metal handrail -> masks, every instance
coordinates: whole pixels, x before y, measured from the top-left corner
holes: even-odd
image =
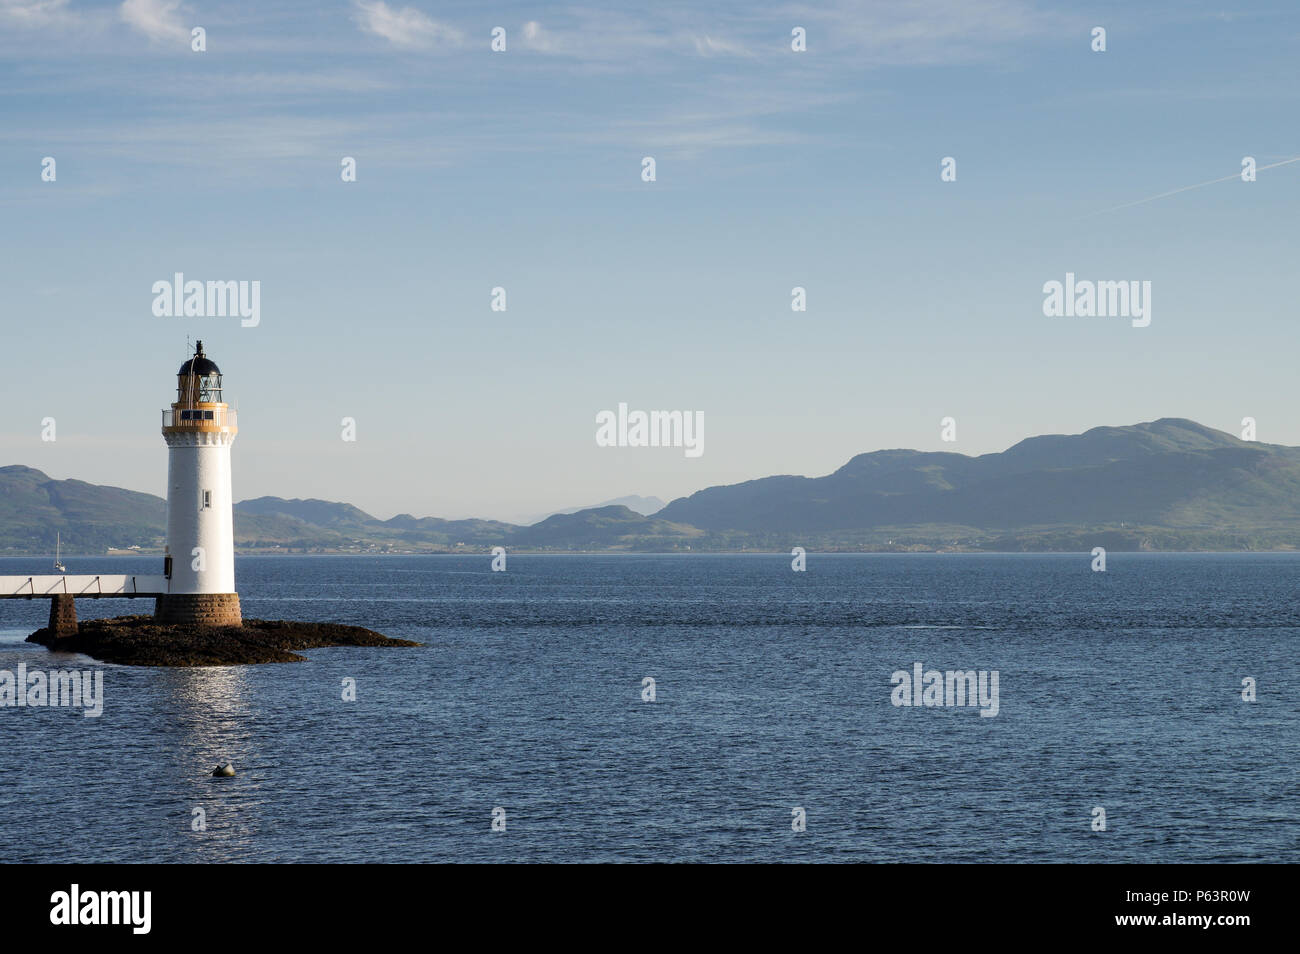
[[[168,588],[166,577],[142,575],[146,581],[145,589],[141,589],[141,575],[132,574],[80,575],[51,575],[41,576],[43,589],[38,591],[35,586],[36,575],[0,577],[0,599],[19,598],[23,599],[46,598],[58,595],[68,595],[80,598],[108,598],[116,596],[131,596],[166,593]]]

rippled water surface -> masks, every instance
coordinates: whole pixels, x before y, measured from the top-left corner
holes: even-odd
[[[0,668],[103,668],[107,702],[97,720],[68,709],[0,708],[0,831],[9,861],[512,861],[516,860],[1197,861],[1300,860],[1300,660],[1300,554],[1109,555],[1107,573],[1092,573],[1085,555],[812,555],[806,573],[791,573],[789,556],[510,556],[506,573],[490,572],[490,557],[241,557],[236,567],[245,616],[350,622],[425,643],[422,648],[310,650],[307,663],[183,671],[106,666],[22,642],[49,612],[46,601],[0,601]],[[932,669],[998,670],[1000,711],[892,706],[890,674],[919,662]],[[68,572],[147,572],[157,560],[71,558]],[[81,618],[147,611],[147,603],[77,601]],[[0,575],[44,571],[43,561],[2,559]],[[228,758],[240,771],[235,779],[211,779],[211,767]],[[1258,702],[1242,702],[1242,678],[1258,679]],[[1093,807],[1105,807],[1108,831],[1091,831]],[[791,831],[792,808],[806,809],[807,831]],[[490,831],[495,807],[505,808],[506,832]],[[644,677],[656,680],[657,701],[642,702]],[[357,680],[357,701],[340,698],[347,677]],[[191,830],[196,808],[204,811],[206,831]]]

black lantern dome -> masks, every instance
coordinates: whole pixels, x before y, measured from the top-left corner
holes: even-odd
[[[201,376],[212,375],[220,375],[220,370],[216,363],[206,356],[203,351],[202,341],[198,340],[196,344],[196,351],[194,357],[183,363],[178,373],[180,375],[187,376],[192,374]]]
[[[198,340],[196,346],[194,356],[181,365],[178,375],[178,404],[183,407],[192,407],[198,403],[222,403],[222,376],[216,363],[204,355],[202,341]]]

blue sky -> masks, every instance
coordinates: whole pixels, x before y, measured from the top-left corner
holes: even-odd
[[[0,462],[163,494],[167,453],[157,429],[190,335],[221,364],[242,428],[234,450],[236,499],[268,494],[346,500],[375,513],[512,518],[637,492],[669,499],[709,486],[779,473],[826,474],[856,453],[895,446],[986,454],[1028,436],[1180,416],[1235,432],[1252,415],[1263,441],[1300,445],[1295,382],[1297,327],[1295,234],[1300,162],[1130,206],[1126,203],[1238,173],[1243,155],[1263,166],[1300,156],[1300,8],[1288,3],[1054,3],[1006,0],[912,2],[571,4],[347,2],[204,3],[0,0],[0,315]],[[1152,324],[1044,317],[1042,285],[1069,272],[1095,280],[1151,280]],[[677,448],[598,448],[594,415],[618,406],[703,412],[706,453],[690,460]],[[261,281],[261,320],[154,317],[152,285],[178,271],[190,279]],[[808,311],[790,311],[791,287],[807,288]],[[357,182],[340,181],[341,157],[357,159]],[[957,442],[940,441],[942,417],[957,418]],[[957,159],[957,181],[940,182],[942,157]],[[489,310],[492,287],[507,289],[507,311]],[[641,157],[655,157],[657,181],[641,181]],[[1091,50],[1092,27],[1107,28],[1107,51]],[[341,441],[341,418],[356,418],[357,441]],[[57,441],[41,441],[42,418],[57,419]],[[191,28],[206,30],[207,51],[191,52]],[[807,52],[789,48],[795,26],[807,30]],[[44,156],[56,158],[57,181],[41,181]],[[506,29],[506,52],[489,49],[495,26]]]

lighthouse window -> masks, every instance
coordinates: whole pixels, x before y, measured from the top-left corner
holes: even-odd
[[[221,376],[217,374],[200,376],[199,381],[199,402],[220,402],[222,393]]]
[[[211,509],[211,492],[205,489],[202,493],[202,509]]]

